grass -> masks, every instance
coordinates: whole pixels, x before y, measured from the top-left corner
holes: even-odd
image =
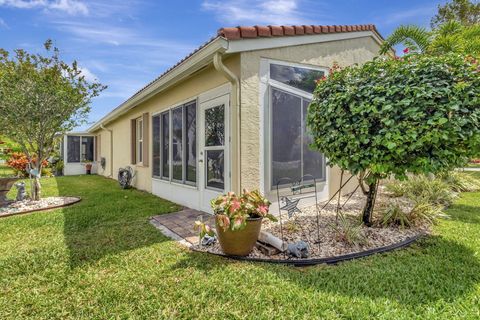
[[[14,175],[14,173],[13,169],[3,164],[0,164],[0,178],[3,177],[9,177]]]
[[[120,190],[114,181],[94,176],[76,176],[44,179],[44,195],[79,195],[84,199],[79,204],[59,210],[0,219],[0,319],[107,319],[154,318],[283,319],[372,319],[479,319],[480,313],[480,193],[464,193],[448,210],[451,219],[439,221],[434,235],[407,249],[331,266],[300,268],[238,262],[188,251],[163,236],[146,221],[149,216],[175,210],[177,206],[146,193],[133,190]]]

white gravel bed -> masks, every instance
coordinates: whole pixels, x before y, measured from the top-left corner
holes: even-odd
[[[18,214],[40,210],[45,210],[51,208],[66,206],[73,203],[80,201],[80,198],[76,197],[47,197],[37,201],[30,200],[16,201],[11,203],[6,206],[0,208],[0,216],[7,216],[11,215]]]
[[[349,254],[387,246],[401,242],[417,235],[430,232],[428,225],[415,228],[383,227],[369,227],[363,226],[361,231],[364,235],[365,242],[355,245],[349,245],[337,239],[337,235],[332,226],[336,224],[336,198],[326,208],[320,211],[319,222],[319,229],[320,239],[318,238],[317,225],[317,211],[315,206],[300,208],[301,212],[289,219],[287,213],[282,211],[284,241],[291,243],[303,241],[309,245],[309,255],[307,259],[326,258]],[[341,211],[348,219],[360,219],[362,209],[365,202],[365,197],[362,193],[356,192]],[[376,204],[376,210],[383,204],[395,202],[408,210],[409,203],[401,199],[388,197],[380,189]],[[262,230],[269,232],[281,239],[280,222],[263,221]],[[285,259],[283,252],[268,257],[255,247],[248,258],[273,259]],[[218,240],[215,244],[205,247],[198,245],[194,246],[195,249],[218,254],[222,253]],[[344,196],[339,203],[343,204],[348,197]],[[325,202],[318,207],[323,207]],[[293,257],[289,259],[298,259]]]

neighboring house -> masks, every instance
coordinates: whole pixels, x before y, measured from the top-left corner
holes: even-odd
[[[98,174],[115,178],[120,167],[132,166],[136,172],[135,187],[188,207],[209,211],[211,198],[231,190],[238,192],[244,188],[259,189],[273,201],[276,197],[275,190],[278,179],[285,176],[298,179],[305,174],[312,174],[317,178],[320,199],[325,200],[339,189],[340,169],[326,166],[324,156],[307,148],[310,140],[305,127],[305,114],[315,86],[315,80],[327,75],[330,67],[336,62],[341,66],[367,62],[377,56],[382,40],[374,25],[356,25],[352,26],[266,26],[224,28],[219,30],[218,36],[204,44],[93,125],[87,132],[96,137],[98,147],[97,160],[104,158],[105,168],[98,168]]]

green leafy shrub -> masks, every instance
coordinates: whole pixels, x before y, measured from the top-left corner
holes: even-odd
[[[451,204],[457,195],[444,180],[436,178],[430,178],[424,175],[420,175],[416,176],[411,176],[407,179],[402,181],[395,180],[385,185],[386,190],[392,193],[393,196],[398,197],[404,197],[410,200],[415,204],[425,203],[429,203],[433,205],[440,205],[447,206]]]
[[[361,245],[365,243],[366,239],[365,235],[363,231],[362,224],[357,222],[358,221],[353,221],[340,212],[339,217],[337,224],[333,224],[329,227],[331,227],[335,234],[336,240],[349,245]]]
[[[390,177],[405,178],[407,173],[420,174],[438,173],[462,166],[472,157],[480,143],[480,131],[477,126],[480,115],[480,83],[479,60],[458,54],[450,53],[439,56],[411,54],[404,58],[392,59],[378,58],[359,66],[351,66],[332,73],[329,77],[320,80],[314,93],[314,98],[308,109],[307,125],[313,139],[312,147],[325,155],[331,166],[335,165],[354,174],[367,173],[365,181],[368,186],[367,200],[363,213],[364,224],[370,225],[377,184],[380,179]]]

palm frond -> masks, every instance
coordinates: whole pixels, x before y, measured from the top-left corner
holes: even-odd
[[[383,54],[387,53],[390,49],[399,44],[407,42],[410,44],[414,44],[419,51],[424,52],[431,43],[431,33],[424,28],[413,25],[406,25],[399,27],[386,39],[381,48],[380,53]]]

